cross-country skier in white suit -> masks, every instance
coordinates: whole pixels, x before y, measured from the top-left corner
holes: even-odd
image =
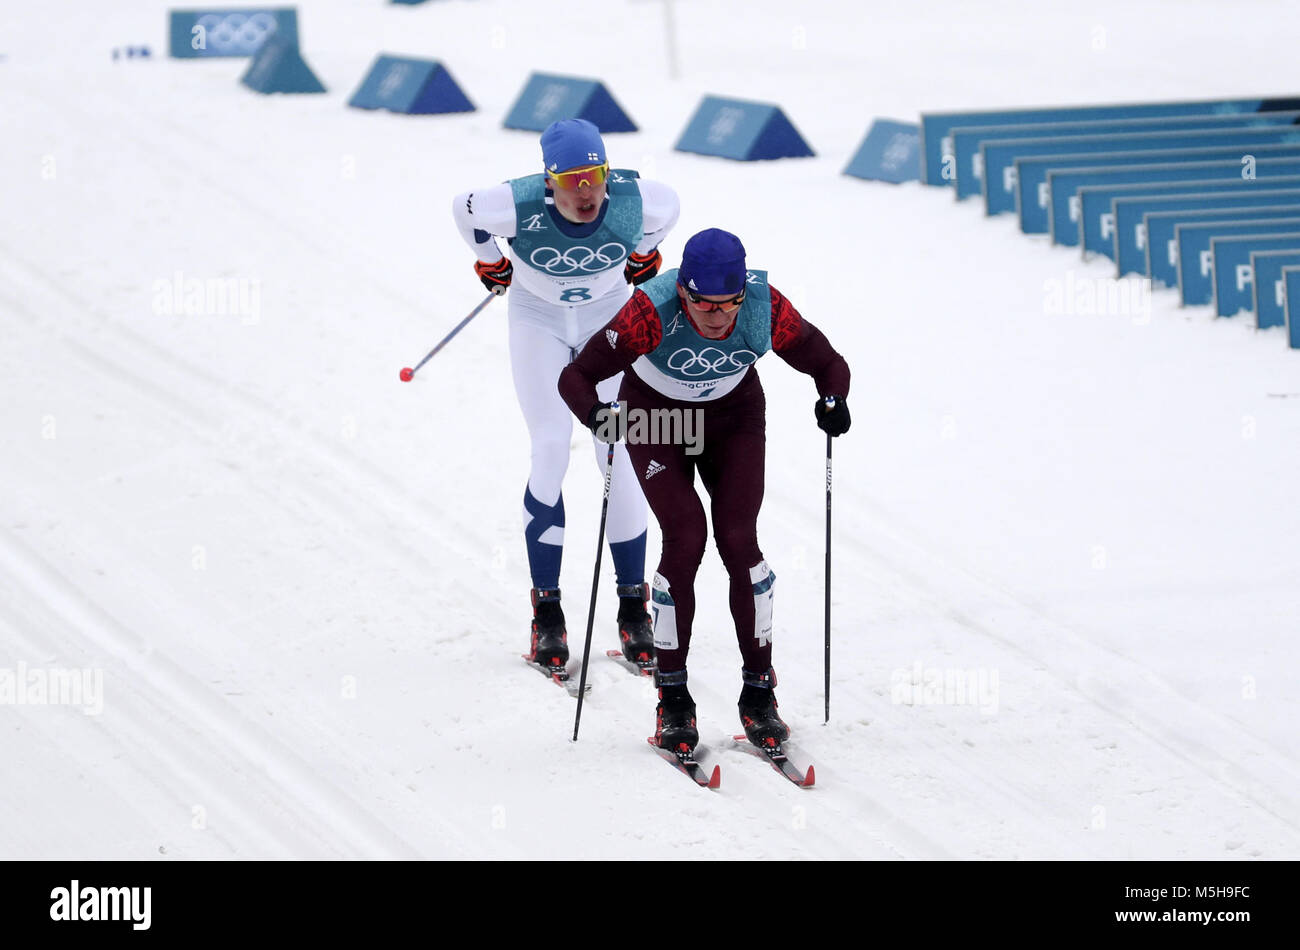
[[[610,168],[598,128],[586,120],[565,118],[550,125],[540,136],[544,171],[455,196],[452,209],[459,231],[476,254],[475,273],[491,292],[508,295],[509,344],[513,381],[531,440],[531,465],[524,496],[524,533],[532,581],[533,614],[529,659],[549,670],[562,668],[569,658],[559,585],[565,519],[561,486],[568,462],[573,416],[557,391],[558,376],[595,332],[603,327],[630,297],[630,287],[655,277],[663,260],[657,248],[677,220],[680,206],[676,191],[661,183],[640,179],[634,171]],[[608,507],[607,533],[619,597],[618,626],[623,655],[649,671],[654,659],[653,636],[646,607],[649,592],[644,577],[647,513],[644,497],[623,445],[616,446]],[[615,401],[622,374],[604,381],[598,393],[603,400]],[[592,437],[602,475],[609,445]],[[505,238],[510,250],[504,255],[496,239]]]

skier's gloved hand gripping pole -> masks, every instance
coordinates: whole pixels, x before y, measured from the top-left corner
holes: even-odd
[[[831,624],[831,574],[832,458],[832,438],[842,434],[850,428],[850,418],[845,398],[828,396],[816,402],[814,409],[819,428],[826,432],[826,514],[824,604],[825,632],[824,653],[824,722],[829,722],[830,700]]]
[[[606,520],[607,516],[619,409],[619,402],[594,406],[588,416],[588,424],[597,437],[609,444],[606,459],[603,497],[587,627],[578,689],[573,741],[577,741],[579,730],[593,629],[599,574],[603,550]],[[606,413],[608,427],[602,418],[597,417]],[[614,434],[610,439],[605,437]]]
[[[477,306],[413,368],[408,367],[402,369],[399,375],[402,381],[410,381],[418,370],[426,363],[497,296],[497,292],[492,292]]]
[[[475,272],[488,290],[497,295],[504,295],[511,282],[513,273],[513,264],[503,255],[499,260],[492,262],[477,261],[474,266]]]

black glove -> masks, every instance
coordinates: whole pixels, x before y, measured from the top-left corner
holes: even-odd
[[[599,440],[609,443],[615,443],[619,441],[619,428],[616,420],[607,426],[606,422],[612,409],[616,414],[620,405],[616,403],[596,403],[590,410],[587,416],[586,425]]]
[[[647,254],[630,253],[624,270],[625,280],[632,285],[639,285],[656,276],[662,264],[662,255],[655,249]]]
[[[815,415],[818,427],[834,438],[848,431],[851,423],[849,411],[844,397],[832,396],[818,399],[815,405]],[[827,400],[833,401],[833,408],[827,408]]]
[[[499,296],[505,294],[513,276],[513,266],[509,259],[504,256],[497,261],[491,263],[476,261],[474,268],[484,286],[493,293]]]

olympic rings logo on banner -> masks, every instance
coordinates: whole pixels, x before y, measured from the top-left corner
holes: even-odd
[[[702,376],[710,372],[722,372],[728,375],[746,368],[758,360],[758,355],[749,350],[738,350],[731,353],[727,353],[715,347],[708,347],[698,352],[684,346],[671,354],[667,361],[667,367],[688,377]]]
[[[587,247],[574,247],[562,252],[553,247],[538,247],[530,255],[529,260],[532,265],[550,274],[563,275],[578,272],[595,273],[612,267],[622,262],[627,256],[627,250],[621,243],[609,242],[594,250]]]
[[[242,13],[230,13],[224,16],[213,14],[204,14],[198,18],[196,25],[204,30],[209,48],[219,53],[251,53],[256,51],[267,36],[278,28],[278,23],[274,15],[266,12],[257,12],[250,15]]]

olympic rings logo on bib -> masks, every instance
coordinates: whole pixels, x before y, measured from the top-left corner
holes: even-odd
[[[533,266],[550,274],[561,275],[577,273],[595,273],[612,267],[622,262],[627,256],[627,250],[621,243],[609,242],[595,250],[580,246],[571,248],[563,252],[553,247],[538,247],[529,255],[529,261]]]
[[[668,368],[689,377],[702,376],[710,372],[728,375],[744,370],[758,359],[758,355],[749,350],[738,350],[731,353],[727,353],[717,348],[709,347],[697,352],[687,347],[682,347],[669,356],[667,362]]]

